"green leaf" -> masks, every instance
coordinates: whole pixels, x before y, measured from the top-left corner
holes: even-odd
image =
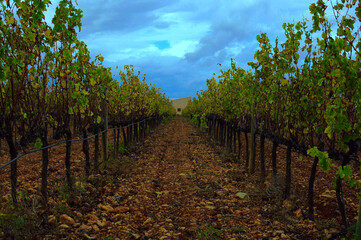
[[[340,167],[339,171],[341,171],[344,179],[347,181],[352,175],[352,170],[350,166],[348,164],[347,166],[341,167]]]
[[[2,81],[5,77],[5,73],[3,67],[0,66],[0,81]]]
[[[358,16],[359,22],[361,19],[361,7],[356,7],[355,11],[357,18]]]
[[[69,61],[72,59],[72,54],[70,50],[66,49],[67,50],[64,50],[63,54],[64,60]]]
[[[331,160],[329,157],[327,152],[320,151],[317,147],[313,147],[307,151],[307,154],[311,156],[312,157],[317,157],[319,160],[319,165],[326,173],[331,169],[332,163],[331,165]]]
[[[79,93],[75,91],[71,93],[73,94],[71,95],[73,99],[76,99],[79,94]]]
[[[43,145],[43,144],[40,138],[37,138],[37,139],[34,146],[36,149],[40,149]]]
[[[356,180],[353,179],[348,182],[351,187],[354,187],[356,184]]]
[[[99,115],[97,118],[97,123],[99,124],[101,121],[101,117]]]
[[[337,29],[337,35],[340,36],[344,35],[344,31],[342,27],[341,27]]]

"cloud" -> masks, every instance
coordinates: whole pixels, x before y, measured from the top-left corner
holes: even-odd
[[[153,12],[171,3],[168,3],[164,1],[152,0],[143,1],[139,0],[123,1],[105,0],[94,3],[96,1],[83,0],[79,0],[79,6],[84,12],[83,22],[84,22],[84,35],[91,33],[98,32],[117,31],[123,33],[133,32],[143,28],[155,25],[157,17]]]
[[[78,0],[79,6],[83,11],[82,30],[77,36],[87,44],[92,56],[102,54],[105,58],[104,65],[112,67],[113,74],[117,75],[122,66],[128,64],[134,65],[136,69],[147,74],[146,81],[154,83],[164,91],[171,98],[194,96],[197,91],[206,88],[205,79],[212,77],[213,72],[220,72],[217,63],[221,63],[223,68],[229,67],[230,58],[234,58],[239,66],[248,69],[247,62],[253,61],[253,56],[258,47],[256,36],[262,32],[267,32],[272,42],[276,36],[283,37],[282,23],[302,20],[303,16],[308,16],[308,7],[312,1],[308,0],[299,1],[279,0],[270,1],[266,0],[244,0],[240,1],[228,0],[174,0],[170,1],[156,0],[134,0],[130,1],[120,0]],[[52,0],[53,4],[45,15],[49,23],[59,0]],[[116,70],[115,66],[119,66],[120,69]]]
[[[223,60],[231,54],[235,53],[250,42],[255,41],[256,35],[262,32],[267,32],[274,37],[282,33],[282,23],[297,20],[302,20],[302,15],[308,13],[302,9],[308,9],[307,3],[300,4],[299,1],[273,1],[257,0],[255,1],[242,1],[242,3],[235,1],[225,1],[225,4],[217,5],[209,8],[215,13],[211,17],[211,31],[201,39],[195,51],[186,55],[186,59],[191,62],[201,61],[212,56],[218,56],[218,60]],[[235,47],[231,45],[242,45],[238,47]]]

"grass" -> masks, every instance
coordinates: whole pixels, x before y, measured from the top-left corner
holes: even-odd
[[[223,232],[221,229],[218,229],[209,224],[202,224],[199,229],[198,232],[198,239],[201,240],[215,240],[220,239]]]
[[[39,205],[38,207],[39,202],[35,200],[37,198],[31,199],[29,196],[28,191],[24,190],[18,192],[18,203],[16,207],[10,199],[7,205],[0,214],[0,239],[36,239],[40,235],[44,234],[48,229],[40,228],[41,224],[46,220],[41,216],[40,211],[38,211]]]

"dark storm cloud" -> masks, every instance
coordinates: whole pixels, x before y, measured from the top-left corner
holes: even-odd
[[[197,48],[196,51],[186,54],[186,59],[191,62],[200,61],[215,55],[220,51],[224,58],[229,57],[226,53],[224,49],[228,46],[235,42],[246,44],[256,40],[256,35],[266,31],[272,38],[282,33],[282,23],[302,20],[302,16],[308,9],[308,1],[304,1],[303,4],[280,0],[278,1],[254,1],[249,4],[234,4],[230,7],[223,8],[219,6],[215,6],[218,10],[213,9],[214,14],[211,19],[212,20],[211,31],[201,39]],[[206,17],[203,13],[201,17]]]
[[[300,21],[304,16],[308,17],[308,7],[314,1],[308,0],[297,1],[283,0],[238,0],[224,0],[220,1],[210,0],[133,0],[129,1],[117,0],[78,0],[79,6],[84,13],[82,30],[78,37],[88,45],[92,56],[100,54],[105,57],[104,65],[112,68],[113,74],[117,75],[124,65],[133,64],[137,70],[147,74],[146,78],[148,82],[154,83],[164,91],[171,98],[194,96],[198,90],[206,88],[205,79],[212,77],[213,72],[218,73],[220,68],[216,63],[222,63],[222,70],[229,67],[230,59],[234,58],[238,66],[248,69],[247,63],[253,60],[253,56],[258,47],[256,35],[266,31],[273,45],[275,37],[279,36],[280,40],[284,39],[283,34],[282,23]],[[55,7],[50,7],[49,19],[54,11]],[[60,0],[53,0],[55,6]]]
[[[110,30],[113,31],[125,32],[132,31],[150,26],[156,23],[157,17],[152,12],[169,4],[169,2],[156,0],[144,1],[137,0],[127,1],[120,1],[108,0],[106,1],[100,1],[92,4],[91,1],[79,1],[79,5],[84,12],[84,16],[83,20],[84,24],[84,33],[105,32]]]

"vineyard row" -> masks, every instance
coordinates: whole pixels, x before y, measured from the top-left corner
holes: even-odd
[[[78,39],[78,33],[81,29],[82,10],[77,8],[73,0],[60,0],[50,26],[45,20],[45,13],[51,2],[47,0],[36,1],[28,0],[16,0],[14,1],[1,1],[0,8],[0,138],[5,140],[11,161],[11,192],[13,204],[17,206],[17,158],[19,152],[34,143],[37,147],[48,146],[49,129],[53,129],[57,139],[65,137],[66,151],[65,163],[66,167],[66,177],[68,188],[72,189],[71,168],[71,145],[73,137],[77,132],[83,134],[83,138],[87,139],[90,131],[95,134],[102,130],[108,129],[108,124],[118,128],[134,122],[138,123],[127,127],[129,133],[139,131],[139,124],[143,125],[142,119],[156,119],[160,116],[171,116],[175,111],[169,98],[152,84],[146,83],[145,76],[140,76],[140,70],[136,74],[133,65],[125,65],[123,71],[121,70],[117,79],[111,68],[103,65],[104,57],[98,55],[92,60],[90,52],[85,42]],[[48,148],[42,150],[43,155],[42,172],[42,185],[41,190],[45,203],[47,200]],[[88,141],[84,140],[83,150],[86,156],[86,174],[89,174],[89,150]],[[98,145],[95,145],[95,153],[99,152]],[[132,141],[128,137],[124,141]],[[97,134],[94,141],[98,142]],[[103,146],[109,145],[104,141]],[[133,129],[135,125],[137,130]]]
[[[250,132],[250,152],[245,161],[245,166],[250,174],[255,173],[255,163],[256,135],[260,136],[261,149],[264,149],[264,139],[268,138],[273,143],[272,158],[274,177],[276,177],[276,150],[281,143],[287,147],[286,162],[286,174],[284,198],[288,198],[290,193],[292,167],[291,152],[295,151],[314,158],[309,180],[309,218],[313,219],[313,187],[317,166],[328,173],[336,165],[338,170],[334,179],[337,199],[345,229],[350,225],[346,214],[344,201],[342,195],[342,182],[345,182],[360,193],[361,185],[357,177],[358,168],[351,167],[352,159],[359,161],[358,155],[361,148],[361,41],[359,32],[361,31],[361,2],[346,0],[325,2],[320,0],[310,5],[310,11],[312,18],[312,27],[308,27],[308,20],[292,23],[283,23],[283,29],[285,34],[283,42],[277,37],[273,45],[265,32],[258,35],[259,48],[254,55],[255,62],[249,62],[250,70],[238,67],[232,58],[230,68],[226,70],[221,69],[219,76],[207,79],[207,89],[198,93],[182,113],[198,120],[201,126],[208,127],[211,134],[222,141],[226,141],[230,150],[243,131],[246,136]],[[356,235],[361,237],[361,214],[359,214]],[[262,177],[264,180],[264,153],[260,153]],[[327,19],[330,12],[333,19]],[[332,20],[337,26],[331,25]]]
[[[66,171],[66,184],[69,190],[73,192],[74,184],[74,174],[72,168],[71,160],[72,142],[77,142],[82,141],[82,150],[85,157],[85,161],[83,164],[86,178],[88,178],[91,172],[94,174],[98,174],[100,169],[99,167],[106,164],[110,159],[109,153],[112,153],[111,158],[116,159],[119,154],[119,150],[122,153],[128,149],[135,143],[144,139],[150,131],[160,124],[167,116],[160,116],[158,117],[146,118],[140,121],[129,124],[125,126],[108,129],[100,131],[100,127],[98,128],[98,132],[91,136],[79,139],[72,139],[63,141],[28,151],[14,159],[11,160],[1,166],[0,165],[0,170],[5,171],[6,166],[11,164],[27,154],[34,153],[38,151],[42,151],[41,189],[41,192],[44,206],[46,207],[48,203],[48,181],[49,171],[48,167],[49,163],[49,150],[65,143],[66,145],[65,167]],[[92,165],[90,159],[90,153],[89,140],[94,138],[94,146],[93,163]],[[11,188],[11,193],[13,202],[17,202],[17,184]],[[109,150],[108,134],[111,130],[113,133],[112,151]],[[13,182],[14,174],[11,172],[11,182]],[[102,135],[102,144],[100,144],[99,135]],[[99,162],[100,154],[103,158],[102,162]],[[103,154],[100,153],[101,145]],[[93,170],[89,168],[93,165]]]

